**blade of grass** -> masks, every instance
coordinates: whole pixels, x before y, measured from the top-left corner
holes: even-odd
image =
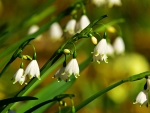
[[[30,20],[35,14],[39,14],[41,12],[47,7],[55,1],[56,0],[47,0],[47,2],[46,2],[41,6],[35,10],[26,18],[18,25],[12,30],[7,33],[7,34],[3,36],[1,42],[0,40],[0,45],[2,45],[11,35],[12,34],[17,31],[29,21],[30,21]],[[33,37],[32,36],[32,38],[33,38]]]

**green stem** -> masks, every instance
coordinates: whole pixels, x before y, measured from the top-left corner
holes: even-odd
[[[76,111],[76,112],[91,102],[103,94],[118,86],[125,82],[125,81],[122,80],[118,82],[100,91],[94,95],[90,97],[75,107]],[[70,111],[69,113],[71,113]]]
[[[41,70],[41,76],[57,61],[61,56],[63,54],[62,52],[60,54],[60,51],[62,51],[66,45],[71,42],[74,42],[84,37],[85,35],[88,36],[88,34],[91,30],[92,29],[91,27],[93,26],[102,19],[108,16],[106,15],[103,16],[99,19],[95,21],[86,27],[82,32],[75,35],[71,38],[65,43],[57,50],[56,50],[52,56],[41,69],[40,72]],[[20,96],[21,96],[34,84],[37,80],[38,79],[34,78],[28,83],[29,84],[25,86],[15,97]],[[70,7],[62,13],[60,15],[62,16],[58,16],[55,20],[59,19],[57,18],[61,19],[59,18],[62,17],[67,14],[68,14],[68,9],[69,11],[73,9],[73,7]],[[8,105],[3,109],[2,113],[6,113],[7,110],[8,112],[8,109],[14,104],[10,104]]]

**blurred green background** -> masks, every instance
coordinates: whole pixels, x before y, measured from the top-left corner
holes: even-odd
[[[112,42],[118,35],[121,29],[122,33],[122,37],[125,43],[126,51],[124,55],[119,55],[112,58],[110,56],[108,59],[108,64],[101,62],[101,64],[97,64],[96,62],[90,64],[80,75],[81,75],[76,81],[72,87],[65,92],[68,93],[72,93],[76,95],[74,99],[75,105],[79,105],[78,104],[92,95],[97,92],[120,80],[132,75],[149,70],[150,54],[150,31],[150,0],[121,0],[122,4],[121,6],[114,6],[110,9],[107,4],[99,7],[97,7],[89,0],[86,5],[87,15],[91,21],[92,21],[105,14],[109,16],[103,20],[102,23],[105,24],[114,20],[123,18],[125,21],[112,26],[116,29],[116,33],[112,33],[108,31],[108,37]],[[145,79],[130,83],[126,83],[119,86],[98,98],[79,111],[77,113],[117,113],[142,113],[140,112],[149,113],[150,109],[144,106],[140,107],[139,105],[133,105],[133,101],[134,101],[137,95],[143,88],[145,83]],[[6,24],[6,33],[13,31],[16,26],[23,22],[23,20],[31,15],[31,13],[35,11],[43,4],[48,1],[46,0],[5,0],[0,0],[0,25]],[[13,44],[22,38],[28,35],[28,30],[31,25],[36,24],[40,27],[44,25],[55,17],[61,12],[77,0],[56,0],[40,13],[37,15],[33,15],[29,21],[21,25],[19,29],[9,36],[9,38],[2,44],[0,52],[4,51]],[[35,46],[37,53],[37,60],[41,68],[50,57],[53,53],[65,40],[54,42],[50,39],[49,34],[48,30],[42,34],[42,40],[36,40],[32,42]],[[13,96],[23,87],[18,84],[12,85],[11,79],[14,74],[19,67],[21,60],[17,58],[10,66],[1,78],[0,81],[0,99],[11,97]],[[78,54],[77,60],[79,61],[79,64],[86,58],[90,55],[94,47],[89,39],[77,52]],[[47,85],[57,79],[52,79],[52,77],[57,70],[57,69],[52,73],[30,94],[31,96]],[[58,110],[58,106],[56,105],[44,112],[46,113],[51,112],[55,112]],[[70,18],[66,17],[59,22],[62,27],[62,29]],[[24,53],[32,55],[32,51],[30,47],[26,47]],[[8,60],[6,57],[1,60],[2,61],[6,59],[7,62]],[[27,64],[30,62],[26,62],[26,66]]]

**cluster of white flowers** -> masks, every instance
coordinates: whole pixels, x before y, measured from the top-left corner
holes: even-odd
[[[79,21],[77,23],[76,19],[72,19],[68,21],[65,27],[64,33],[68,35],[68,36],[72,36],[76,33],[78,33],[90,24],[90,22],[87,16],[86,15],[82,15]],[[49,32],[50,37],[55,40],[59,40],[62,36],[63,35],[63,31],[61,27],[58,22],[53,23],[50,27]]]
[[[105,38],[101,39],[97,45],[95,46],[93,54],[93,61],[97,61],[99,63],[104,60],[107,64],[108,63],[107,60],[108,56],[107,58],[107,54],[109,56],[114,56],[114,53],[118,54],[116,55],[123,54],[125,50],[125,47],[123,39],[121,37],[117,37],[114,42],[113,47],[109,42],[108,44]],[[96,39],[92,37],[91,39],[94,45],[95,43],[96,45],[97,41]]]
[[[34,77],[37,77],[40,81],[40,70],[38,64],[36,60],[32,60],[29,64],[25,70],[24,72],[23,66],[22,68],[21,66],[15,74],[13,78],[14,82],[13,83],[14,85],[17,81],[18,82],[22,85],[25,81],[26,74],[27,75],[28,75],[30,79]]]
[[[79,75],[80,77],[79,72],[79,66],[77,61],[76,58],[72,58],[74,59],[71,59],[69,63],[64,67],[62,67],[55,73],[54,78],[57,77],[58,78],[58,82],[59,81],[63,80],[67,82],[68,81],[70,81],[70,76],[73,75],[74,75],[76,79]]]
[[[104,5],[108,3],[108,7],[111,8],[114,6],[121,6],[122,5],[121,0],[92,0],[92,3],[97,6],[99,7]]]

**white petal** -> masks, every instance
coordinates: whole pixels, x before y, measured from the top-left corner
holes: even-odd
[[[136,99],[135,104],[138,103],[142,105],[144,104],[145,106],[148,102],[148,92],[145,90],[141,91],[137,96]]]
[[[36,25],[32,25],[29,29],[28,34],[32,34],[39,30],[39,27]]]
[[[13,84],[14,84],[20,80],[23,74],[24,70],[21,68],[19,68],[15,74],[13,78],[14,80]]]
[[[113,46],[115,51],[117,54],[121,54],[124,53],[125,49],[125,47],[123,39],[121,37],[117,37],[114,42]]]
[[[90,24],[90,22],[87,16],[86,15],[82,15],[79,21],[79,23],[77,23],[77,28],[78,26],[77,32],[79,32],[85,28]]]
[[[59,23],[56,22],[54,23],[50,26],[49,33],[51,38],[56,39],[56,40],[61,38],[63,34],[63,32],[61,26],[60,27]]]
[[[71,19],[67,24],[66,27],[66,31],[70,33],[72,36],[75,32],[76,20],[75,19]]]

